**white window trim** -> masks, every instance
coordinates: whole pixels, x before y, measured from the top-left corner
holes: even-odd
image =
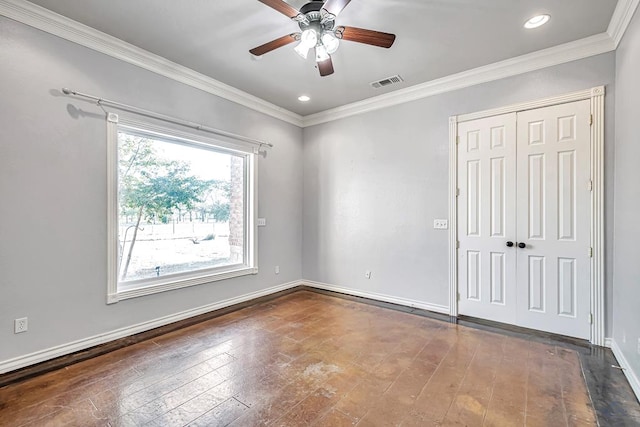
[[[113,304],[121,300],[133,298],[248,275],[258,274],[257,209],[258,196],[257,161],[258,147],[230,138],[213,139],[194,132],[186,132],[160,125],[127,117],[122,117],[110,112],[107,116],[107,284],[107,304]],[[213,268],[168,276],[151,284],[143,284],[135,288],[118,290],[118,130],[119,126],[142,130],[146,133],[154,133],[169,139],[173,138],[193,141],[194,145],[211,145],[225,149],[233,150],[246,154],[246,162],[245,190],[248,194],[247,225],[244,235],[246,251],[246,263],[242,265],[234,265],[227,268]]]

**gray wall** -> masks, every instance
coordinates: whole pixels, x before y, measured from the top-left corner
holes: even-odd
[[[119,61],[7,19],[0,16],[0,189],[0,361],[175,313],[261,289],[299,279],[301,275],[302,209],[302,131],[298,128],[195,89]],[[240,134],[273,142],[277,146],[259,161],[259,215],[268,218],[268,227],[259,228],[259,274],[124,301],[106,306],[106,156],[105,123],[99,107],[59,95],[59,89],[65,86],[209,125]],[[13,318],[29,316],[29,332],[13,335]],[[280,275],[274,275],[274,265],[280,265]]]
[[[432,230],[433,218],[447,218],[448,116],[476,111],[606,84],[606,168],[607,308],[610,318],[612,297],[613,175],[614,53],[607,54],[437,96],[301,130],[293,126],[15,22],[0,17],[0,242],[0,361],[302,278],[441,305],[448,305],[447,260],[447,231]],[[268,218],[268,226],[259,230],[260,275],[232,279],[106,305],[106,200],[105,125],[100,110],[94,105],[59,95],[63,85],[277,144],[259,164],[259,215]],[[29,316],[30,330],[25,334],[13,335],[13,318]],[[619,76],[624,81],[629,80],[637,62]],[[374,272],[370,281],[364,278],[365,269]],[[280,265],[280,275],[273,274],[274,265]]]
[[[304,278],[363,291],[386,294],[441,305],[448,305],[448,239],[446,230],[433,230],[433,219],[448,218],[448,117],[585,89],[606,84],[606,242],[607,254],[611,254],[612,240],[613,174],[614,54],[610,53],[452,92],[308,128],[304,132],[304,203],[303,272]],[[611,324],[611,256],[606,261],[608,328]],[[364,270],[372,270],[372,279],[366,280]]]
[[[616,82],[619,89],[616,101],[616,144],[615,183],[616,187],[615,208],[614,277],[613,318],[614,340],[635,372],[636,376],[640,378],[640,318],[639,314],[640,294],[640,250],[638,246],[640,239],[640,166],[640,133],[637,128],[640,112],[640,12],[636,12],[616,53]]]

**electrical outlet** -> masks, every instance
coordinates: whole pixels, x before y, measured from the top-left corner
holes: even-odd
[[[25,317],[23,318],[15,319],[14,322],[14,333],[16,334],[20,333],[27,332],[28,328],[28,319],[29,318]]]
[[[366,271],[365,273],[365,277],[366,279],[370,279],[371,277],[371,271]]]
[[[258,218],[257,221],[257,225],[260,227],[262,227],[266,226],[266,218]]]
[[[446,219],[435,219],[434,222],[434,229],[448,229],[448,220]]]
[[[275,272],[275,274],[279,274],[280,273],[280,269],[279,266],[276,265],[274,270]]]

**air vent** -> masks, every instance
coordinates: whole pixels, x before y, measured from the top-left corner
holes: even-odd
[[[403,82],[403,80],[399,75],[395,75],[378,81],[370,83],[370,85],[374,88],[379,88]]]

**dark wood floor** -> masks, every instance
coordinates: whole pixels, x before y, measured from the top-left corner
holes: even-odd
[[[220,425],[249,426],[269,424],[279,426],[394,426],[466,425],[471,426],[596,426],[596,419],[576,351],[558,346],[457,325],[308,291],[300,291],[235,312],[56,371],[0,389],[0,426],[51,426],[66,425],[89,426],[215,426]]]

